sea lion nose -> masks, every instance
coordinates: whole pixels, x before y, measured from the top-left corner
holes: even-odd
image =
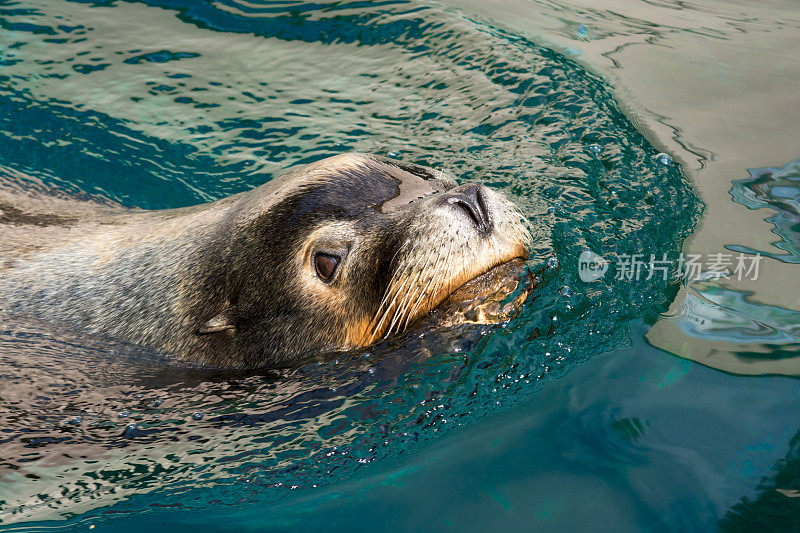
[[[466,212],[481,232],[486,232],[490,229],[491,223],[488,211],[486,205],[485,197],[481,186],[472,184],[456,188],[448,199],[448,203]]]

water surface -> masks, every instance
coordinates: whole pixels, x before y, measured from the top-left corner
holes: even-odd
[[[689,246],[714,249],[706,228],[723,227],[736,236],[721,243],[750,254],[767,248],[743,239],[725,213],[733,206],[768,211],[784,243],[795,243],[787,202],[793,171],[747,174],[746,168],[781,168],[798,155],[742,167],[716,181],[714,196],[701,181],[693,190],[683,171],[700,180],[730,138],[689,135],[700,120],[655,112],[632,96],[631,79],[671,70],[669,60],[648,51],[645,71],[628,68],[607,50],[630,50],[632,38],[656,49],[663,38],[688,57],[698,57],[696,45],[733,54],[734,36],[778,34],[793,27],[777,7],[761,19],[688,6],[630,4],[636,15],[555,3],[491,4],[171,2],[5,3],[0,10],[0,163],[6,176],[22,172],[49,185],[148,209],[192,205],[251,188],[294,165],[355,149],[422,163],[502,189],[530,217],[536,241],[528,267],[533,291],[520,316],[501,327],[461,329],[420,336],[420,330],[365,352],[343,354],[290,371],[238,375],[178,370],[130,346],[15,317],[3,317],[0,340],[4,384],[1,401],[0,518],[12,528],[37,526],[126,530],[157,528],[382,530],[531,528],[559,530],[604,525],[621,530],[733,527],[791,508],[793,449],[798,399],[796,381],[786,377],[741,377],[716,370],[742,350],[740,334],[766,322],[762,337],[745,341],[788,370],[748,372],[793,374],[791,312],[785,301],[749,301],[738,287],[683,284],[679,278],[616,280],[613,272],[590,284],[579,280],[577,265],[580,253],[589,249],[613,261],[623,254],[644,253],[676,259],[689,235],[700,226]],[[726,339],[685,333],[678,310],[690,297],[738,314],[712,330]],[[758,62],[773,76],[796,72],[790,59]],[[771,123],[770,132],[791,138],[789,118]],[[670,83],[644,84],[643,94],[654,99]],[[609,58],[620,75],[608,74],[596,58]],[[683,167],[658,156],[666,149]],[[763,43],[764,55],[784,40]],[[788,245],[771,252],[792,257]],[[789,280],[779,293],[797,289]],[[709,362],[706,351],[724,354]]]

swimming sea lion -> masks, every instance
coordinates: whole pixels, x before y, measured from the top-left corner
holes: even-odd
[[[0,193],[0,312],[20,313],[73,324],[92,332],[106,334],[209,366],[250,368],[282,366],[303,354],[343,350],[365,346],[408,325],[437,306],[464,283],[514,258],[527,258],[530,235],[519,212],[501,193],[477,184],[461,185],[441,171],[375,156],[355,153],[332,157],[290,172],[253,190],[204,205],[178,209],[151,211],[73,202]]]

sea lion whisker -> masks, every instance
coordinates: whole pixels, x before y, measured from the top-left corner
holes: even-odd
[[[412,261],[406,260],[398,266],[395,274],[390,281],[388,285],[381,303],[373,319],[373,322],[378,322],[371,326],[372,332],[369,343],[373,341],[380,335],[383,324],[389,315],[390,311],[396,312],[395,303],[399,294],[401,294],[401,290],[408,282],[409,277],[405,274],[414,266]],[[413,257],[413,253],[419,245],[420,241],[417,241],[405,257]],[[400,285],[397,284],[400,279]]]
[[[397,308],[396,312],[388,329],[387,334],[392,332],[397,324],[398,327],[397,332],[401,331],[400,324],[403,320],[403,317],[408,307],[416,296],[418,289],[414,289],[407,292],[404,296]],[[422,276],[422,274],[427,270],[427,265],[424,265],[416,274],[414,277],[409,279],[408,285],[413,287]]]
[[[387,336],[393,333],[398,333],[402,330],[401,326],[407,307],[410,303],[411,298],[416,295],[416,290],[408,292],[395,313],[386,333]]]
[[[417,288],[410,292],[404,300],[400,313],[398,314],[397,331],[399,332],[405,330],[413,313],[412,308],[413,304],[420,298],[421,298],[424,292],[421,288],[421,285],[417,285]],[[424,272],[426,272],[430,267],[426,266]],[[421,274],[418,278],[425,279]],[[415,279],[415,286],[417,282]]]
[[[439,267],[444,261],[446,255],[441,253],[441,247],[437,251],[437,255],[436,260],[432,267],[428,268],[432,271],[432,275],[430,275],[428,281],[417,300],[416,304],[410,312],[409,317],[416,313],[419,306],[424,300],[425,295],[428,294],[428,290],[432,285],[435,287],[434,281],[439,279],[445,271]],[[407,323],[405,327],[407,327]]]
[[[453,276],[449,276],[447,280],[447,289],[446,291],[449,295],[452,291]],[[452,259],[453,251],[453,241],[451,241],[448,250],[448,260]],[[462,273],[464,269],[463,263],[463,258],[459,263],[461,267]]]
[[[418,288],[407,293],[399,305],[396,313],[388,330],[389,334],[396,325],[398,332],[405,328],[402,322],[408,323],[408,312],[410,307],[417,298],[420,291]],[[431,248],[428,253],[424,258],[423,265],[417,273],[413,280],[409,280],[409,285],[416,285],[420,279],[425,279],[430,269],[430,256],[436,248]]]
[[[442,254],[440,248],[438,253],[436,263],[429,270],[433,270],[433,274],[423,290],[417,298],[418,302],[417,303],[407,316],[405,327],[407,327],[408,323],[418,307],[424,299],[428,289],[432,284],[433,288],[430,294],[432,295],[438,293],[441,285],[442,278],[447,275],[446,269],[439,268],[439,265],[444,262],[446,263],[445,259],[449,259],[452,251],[452,241],[447,254]]]
[[[389,316],[395,312],[393,307],[396,299],[397,292],[394,285],[391,292],[387,291],[386,295],[373,319],[373,325],[371,325],[372,334],[371,334],[369,342],[373,342],[378,337],[382,331],[383,325]]]
[[[399,283],[392,286],[391,291],[387,291],[387,296],[384,301],[383,310],[380,315],[376,314],[376,319],[377,323],[373,326],[373,332],[371,338],[373,340],[381,334],[384,323],[392,321],[397,312],[398,304],[398,299],[404,292],[404,290],[410,278],[406,277]]]
[[[376,312],[373,317],[373,321],[378,320],[382,313],[386,313],[387,306],[393,297],[399,280],[402,280],[404,275],[411,266],[411,262],[406,260],[407,261],[401,261],[397,266],[393,275],[390,279],[386,289]],[[401,246],[395,254],[395,259],[405,248],[405,246]],[[417,247],[415,246],[412,251]]]

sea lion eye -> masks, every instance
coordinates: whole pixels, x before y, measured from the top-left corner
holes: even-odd
[[[330,281],[335,272],[340,261],[340,257],[322,253],[318,253],[315,257],[314,261],[317,274],[320,278],[322,280],[326,282]]]

